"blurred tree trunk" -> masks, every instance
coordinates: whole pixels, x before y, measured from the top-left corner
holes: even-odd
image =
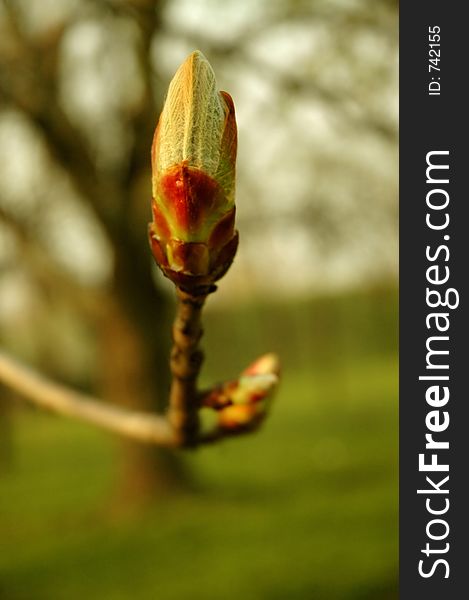
[[[167,381],[158,377],[161,370],[155,360],[154,348],[149,347],[140,329],[140,325],[118,306],[114,306],[101,324],[100,348],[101,360],[99,367],[99,373],[102,395],[105,400],[125,407],[143,411],[154,411],[166,396]],[[179,460],[169,451],[124,439],[119,441],[120,449],[120,469],[116,501],[133,504],[139,504],[157,497],[166,495],[182,487],[184,474]]]
[[[172,311],[168,297],[154,286],[151,276],[151,259],[146,240],[145,227],[138,227],[135,235],[127,220],[118,235],[120,243],[114,245],[115,266],[110,293],[110,306],[100,324],[100,349],[101,363],[98,369],[102,395],[105,400],[139,411],[162,412],[166,407],[170,382],[168,361],[170,348]],[[127,440],[120,440],[120,473],[116,498],[117,505],[138,505],[175,492],[186,487],[188,475],[180,457],[171,451]]]

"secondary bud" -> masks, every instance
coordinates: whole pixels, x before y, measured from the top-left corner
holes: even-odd
[[[242,405],[231,405],[219,411],[218,416],[218,426],[223,430],[229,432],[247,431],[255,429],[262,421],[265,416],[265,411],[259,404],[244,404]]]
[[[249,431],[257,427],[267,415],[274,393],[279,385],[280,365],[278,356],[271,352],[259,358],[243,371],[239,379],[227,382],[215,387],[202,398],[202,406],[214,409],[218,415],[218,426],[223,430],[229,432]]]
[[[214,72],[202,53],[196,51],[191,54],[179,68],[170,84],[166,100],[155,133],[152,149],[152,206],[153,220],[149,229],[151,248],[156,261],[165,275],[181,288],[189,292],[209,287],[225,273],[231,264],[237,248],[238,234],[234,229],[235,209],[235,169],[237,138],[234,104],[228,93],[217,91]]]
[[[243,371],[242,375],[247,376],[261,375],[265,375],[272,374],[278,376],[280,375],[280,361],[278,356],[274,353],[268,353],[260,357],[250,365]]]

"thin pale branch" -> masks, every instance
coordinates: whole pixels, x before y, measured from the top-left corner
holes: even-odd
[[[267,415],[266,408],[261,401],[266,401],[278,384],[278,358],[272,354],[265,355],[250,365],[241,375],[239,380],[231,381],[202,392],[197,389],[197,381],[203,357],[198,345],[202,333],[200,316],[205,296],[195,297],[177,290],[180,300],[178,312],[173,329],[174,343],[171,359],[171,370],[173,377],[168,418],[149,413],[133,411],[107,404],[92,396],[78,392],[64,385],[54,382],[0,351],[0,381],[39,407],[63,415],[80,420],[134,440],[163,447],[184,448],[215,443],[224,438],[247,434],[256,431]],[[199,425],[199,409],[202,405],[216,410],[220,416],[225,411],[230,412],[211,431],[201,431]]]
[[[91,396],[77,392],[63,385],[55,383],[4,354],[0,352],[0,379],[11,388],[42,408],[95,425],[113,432],[143,442],[168,447],[173,447],[177,445],[171,428],[167,420],[159,416],[141,412],[131,411],[107,404]]]

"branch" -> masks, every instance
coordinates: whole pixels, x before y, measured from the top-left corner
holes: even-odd
[[[279,382],[280,366],[278,357],[272,353],[264,355],[246,368],[236,380],[224,382],[204,391],[198,390],[197,382],[204,356],[199,344],[203,331],[201,321],[201,314],[207,295],[217,288],[213,286],[201,290],[199,295],[187,293],[177,287],[178,308],[173,326],[173,344],[170,363],[172,378],[169,401],[168,421],[172,427],[179,446],[188,447],[215,442],[223,438],[251,432],[257,429],[267,416],[273,394]],[[201,409],[215,411],[217,418],[216,426],[205,432],[200,426],[199,411]]]
[[[197,345],[203,332],[200,326],[200,314],[205,297],[194,300],[186,294],[179,292],[180,304],[174,327],[175,342],[171,359],[172,383],[168,418],[149,413],[133,411],[107,404],[92,396],[78,392],[66,386],[54,382],[0,351],[0,381],[36,405],[52,412],[80,420],[112,432],[141,442],[169,448],[190,447],[214,443],[224,438],[245,434],[256,430],[267,416],[272,396],[279,382],[279,363],[276,354],[267,354],[259,358],[244,371],[237,380],[229,381],[202,392],[198,391],[196,384],[203,356]],[[208,431],[199,431],[199,408],[215,411],[218,423]]]
[[[267,416],[271,399],[279,380],[279,363],[276,355],[268,354],[259,358],[244,371],[237,380],[229,381],[202,392],[197,390],[197,380],[204,355],[197,347],[201,336],[200,315],[205,296],[197,298],[179,291],[180,304],[173,331],[174,345],[171,360],[172,382],[168,418],[149,413],[133,411],[107,404],[92,396],[78,392],[66,386],[54,382],[0,351],[0,381],[36,405],[52,412],[80,420],[137,441],[164,447],[192,447],[217,442],[223,438],[237,436],[255,431]],[[215,411],[218,423],[208,431],[199,431],[199,408]]]
[[[166,447],[173,447],[177,445],[169,423],[162,417],[155,415],[127,410],[104,403],[93,397],[73,390],[65,386],[51,381],[29,368],[0,352],[0,379],[14,390],[42,408],[47,409],[59,414],[75,418],[139,441]]]
[[[203,333],[201,322],[201,312],[207,295],[193,296],[177,288],[178,304],[177,312],[173,326],[173,345],[170,362],[172,378],[170,393],[168,418],[182,445],[192,446],[196,442],[199,426],[198,412],[199,404],[199,395],[197,389],[197,380],[203,360],[203,352],[197,347]]]

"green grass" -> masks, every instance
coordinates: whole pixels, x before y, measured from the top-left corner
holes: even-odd
[[[34,412],[18,415],[15,421],[15,466],[0,477],[0,600],[72,600],[86,598],[108,600],[260,600],[385,600],[397,598],[397,369],[393,353],[354,354],[350,351],[342,359],[329,361],[314,369],[294,367],[287,361],[283,383],[268,421],[259,433],[198,451],[187,458],[198,484],[193,491],[162,500],[141,515],[118,521],[106,512],[113,485],[116,458],[114,441],[106,434],[70,421]]]

